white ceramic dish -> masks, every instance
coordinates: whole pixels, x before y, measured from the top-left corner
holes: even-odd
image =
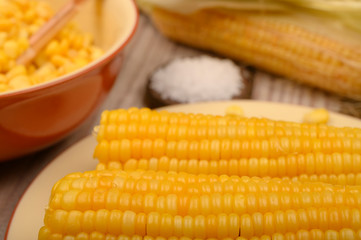
[[[8,228],[5,240],[22,240],[37,239],[38,230],[43,224],[43,218],[53,184],[68,173],[91,170],[95,168],[97,162],[92,158],[93,150],[97,144],[93,136],[89,136],[79,142],[54,159],[35,179],[24,194],[18,204],[15,210]],[[305,113],[311,110],[311,108],[299,106],[275,103],[252,101],[233,101],[231,102],[218,102],[183,105],[161,108],[171,111],[193,112],[197,113],[218,114],[223,115],[227,107],[231,105],[238,105],[243,108],[246,116],[265,117],[277,120],[301,121]],[[330,113],[330,125],[340,126],[361,127],[361,120],[336,113]]]

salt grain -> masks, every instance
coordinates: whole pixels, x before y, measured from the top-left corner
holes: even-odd
[[[232,98],[240,93],[244,87],[239,67],[233,62],[226,59],[222,59],[206,56],[200,56],[202,57],[177,59],[173,61],[165,67],[160,69],[153,74],[150,84],[150,88],[159,93],[163,99],[169,99],[180,102],[185,103],[218,100],[227,100]]]

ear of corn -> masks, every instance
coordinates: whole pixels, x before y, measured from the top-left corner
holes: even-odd
[[[98,234],[103,237],[117,237],[123,235],[130,237],[136,235],[140,237],[184,237],[202,239],[212,238],[218,239],[242,237],[248,239],[255,237],[292,234],[296,237],[300,230],[310,232],[315,230],[331,236],[348,234],[355,235],[361,228],[361,187],[344,187],[318,183],[305,183],[266,178],[231,177],[227,176],[181,174],[149,171],[126,172],[118,171],[93,171],[84,173],[74,173],[60,180],[53,188],[43,227],[39,234],[39,239],[73,239],[77,236],[89,236]]]
[[[356,99],[361,99],[361,60],[360,44],[354,41],[361,37],[357,34],[348,34],[344,32],[339,33],[342,38],[337,39],[336,27],[325,33],[326,28],[322,23],[328,22],[324,19],[312,18],[290,13],[256,13],[252,11],[226,11],[219,9],[201,10],[194,13],[185,15],[172,11],[155,7],[151,10],[150,15],[156,27],[166,36],[176,41],[205,50],[209,50],[266,70],[270,72],[344,96]],[[317,27],[309,27],[317,23]],[[355,39],[350,42],[346,39]]]
[[[116,110],[104,112],[97,130],[97,137],[98,143],[93,156],[99,160],[98,170],[108,168],[130,170],[142,169],[147,170],[186,172],[197,174],[207,174],[270,177],[286,177],[313,181],[320,180],[331,183],[337,183],[360,184],[361,160],[361,130],[357,128],[341,128],[318,124],[298,123],[257,118],[235,118],[197,114],[173,113],[164,111],[160,112],[134,108],[127,110]]]

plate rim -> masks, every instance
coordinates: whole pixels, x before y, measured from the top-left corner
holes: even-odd
[[[54,156],[38,173],[30,182],[21,195],[14,208],[11,215],[9,220],[5,231],[4,240],[8,240],[8,235],[10,231],[11,225],[12,225],[15,214],[19,206],[22,202],[25,196],[33,184],[46,169],[51,166],[53,162],[54,162],[62,155],[69,150],[73,148],[77,145],[83,142],[92,137],[92,135],[90,134],[78,140],[72,144],[68,146]]]
[[[360,121],[361,123],[361,119],[353,116],[342,113],[327,109],[324,107],[320,107],[307,105],[299,104],[284,102],[269,101],[253,99],[236,99],[238,100],[212,101],[208,101],[192,103],[187,103],[177,104],[166,106],[155,108],[153,109],[156,110],[166,110],[181,107],[185,107],[191,105],[199,105],[220,104],[232,104],[237,103],[258,104],[264,104],[278,106],[293,107],[300,108],[304,110],[311,110],[315,109],[322,108],[326,109],[330,114],[340,117],[345,118],[347,118],[354,121]],[[248,116],[251,117],[253,116]]]

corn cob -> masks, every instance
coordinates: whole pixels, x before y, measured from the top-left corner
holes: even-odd
[[[354,42],[346,41],[347,37],[336,39],[334,34],[330,33],[324,34],[327,28],[321,25],[313,29],[309,27],[322,20],[296,16],[293,20],[291,14],[268,14],[243,11],[203,10],[187,15],[180,14],[176,12],[154,7],[149,14],[158,30],[166,36],[176,41],[205,50],[210,50],[220,54],[261,68],[273,73],[344,96],[356,99],[361,99],[361,74],[360,61],[361,57],[360,46]],[[343,36],[349,35],[343,32]]]
[[[271,235],[264,235],[261,237],[254,237],[250,238],[238,237],[234,239],[230,238],[225,238],[220,240],[327,240],[331,239],[346,240],[361,240],[361,230],[357,231],[354,231],[350,229],[343,229],[339,231],[330,230],[324,231],[318,229],[314,229],[309,231],[304,230],[300,230],[296,233],[290,233],[282,234],[278,233]],[[78,234],[75,239],[79,240],[138,240],[193,240],[192,238],[184,237],[168,237],[154,237],[146,236],[144,237],[136,235],[131,237],[124,235],[117,236],[109,234],[103,234],[99,232],[94,232],[90,234],[84,233]],[[64,238],[59,234],[54,234],[51,239],[74,239],[74,238]],[[51,237],[45,237],[45,235],[49,233],[44,233],[44,237],[40,239],[47,239]],[[218,240],[213,238],[207,238],[207,240]],[[196,240],[201,240],[197,238]]]
[[[98,143],[93,156],[99,160],[98,170],[108,168],[130,170],[143,169],[209,174],[223,174],[243,176],[255,176],[286,177],[311,181],[320,180],[330,183],[360,184],[361,160],[361,129],[355,128],[341,128],[318,124],[309,124],[253,118],[233,118],[209,115],[162,112],[152,111],[146,108],[142,109],[133,108],[128,110],[121,109],[103,112],[97,134]]]
[[[309,231],[304,230],[300,230],[295,233],[290,233],[282,234],[278,233],[271,235],[264,235],[261,237],[253,237],[249,239],[242,237],[238,237],[234,239],[235,240],[327,240],[331,239],[346,240],[361,240],[361,230],[357,231],[352,231],[354,230],[344,228],[339,231],[332,230],[322,231],[318,229],[314,229]],[[103,234],[99,232],[94,232],[90,234],[84,233],[78,234],[75,239],[77,240],[137,240],[193,240],[192,238],[184,237],[155,237],[147,236],[143,237],[138,235],[133,236],[129,236],[123,235],[117,236],[109,234]],[[48,239],[52,237],[52,239],[74,239],[70,237],[68,238],[64,237],[60,234],[53,234],[53,236],[49,236],[51,234],[45,231],[41,234],[45,234],[40,239]],[[220,240],[234,240],[230,238],[218,239]],[[207,240],[215,240],[217,239],[211,238],[207,238]],[[196,240],[201,240],[199,239],[193,239]]]
[[[290,233],[282,234],[278,233],[271,235],[264,235],[261,237],[243,238],[245,237],[229,238],[218,239],[220,240],[328,240],[332,239],[345,240],[361,240],[361,230],[355,231],[345,228],[338,231],[332,230],[322,231],[318,229],[314,229],[309,231],[304,230],[300,230],[295,233]],[[138,236],[140,235],[129,236],[123,235],[117,236],[109,234],[105,234],[98,232],[94,232],[89,234],[83,233],[78,234],[75,238],[76,240],[137,240],[194,240],[191,238],[185,237],[164,237]],[[70,240],[75,239],[69,236],[64,237],[60,234],[53,234],[49,233],[44,230],[43,234],[39,239],[65,239]],[[218,240],[213,238],[207,238],[207,240]],[[200,240],[202,239],[196,238],[195,240]]]
[[[269,139],[256,139],[252,140],[224,139],[193,141],[189,140],[173,141],[168,141],[161,139],[146,139],[142,140],[138,139],[128,140],[130,139],[112,140],[113,141],[102,140],[95,148],[94,155],[99,161],[104,163],[112,161],[117,161],[124,162],[132,158],[136,159],[167,156],[171,158],[204,160],[237,159],[254,157],[265,158],[276,158],[287,155],[296,154],[303,154],[315,152],[321,152],[325,154],[340,153],[361,154],[361,139],[354,139],[346,138],[342,139],[334,138],[322,139],[283,137],[281,138],[273,137]]]
[[[285,180],[265,178],[232,177],[226,176],[182,174],[147,171],[128,172],[116,171],[91,171],[91,172],[71,174],[61,180],[53,187],[49,204],[44,220],[45,226],[40,229],[39,239],[74,239],[78,235],[88,236],[94,234],[115,236],[124,235],[130,237],[134,235],[154,237],[183,237],[203,239],[208,238],[217,238],[217,239],[242,237],[247,238],[278,234],[280,239],[285,234],[297,234],[300,230],[311,231],[316,228],[328,234],[346,233],[355,235],[361,228],[361,187],[342,186],[335,186],[321,183],[304,183]]]
[[[96,130],[97,138],[98,142],[105,140],[109,141],[123,139],[127,139],[131,140],[136,139],[163,139],[169,141],[192,140],[197,141],[205,139],[211,140],[218,139],[236,139],[240,140],[261,139],[269,139],[275,137],[290,137],[301,138],[324,139],[333,139],[338,138],[357,139],[361,139],[361,129],[348,127],[336,127],[319,124],[310,124],[282,121],[277,121],[264,118],[232,118],[221,116],[179,113],[173,113],[165,111],[157,112],[146,108],[142,109],[133,108],[128,110],[122,109],[103,112],[100,123]]]
[[[357,231],[353,231],[353,230],[345,228],[339,231],[332,230],[322,231],[318,229],[314,229],[309,231],[304,230],[300,230],[296,233],[290,233],[282,234],[278,233],[271,235],[264,235],[261,237],[243,238],[245,237],[229,238],[224,238],[221,240],[327,240],[331,239],[346,240],[361,240],[361,230]],[[131,236],[121,235],[117,236],[110,234],[105,234],[95,231],[89,234],[87,233],[81,233],[75,236],[64,235],[60,234],[53,234],[48,231],[49,230],[44,228],[41,232],[39,239],[55,239],[74,240],[72,239],[81,240],[144,240],[193,240],[193,238],[183,237],[158,237],[144,236],[135,235]],[[216,240],[218,239],[212,238],[207,238],[207,240]],[[202,239],[196,238],[194,240],[201,240]]]

